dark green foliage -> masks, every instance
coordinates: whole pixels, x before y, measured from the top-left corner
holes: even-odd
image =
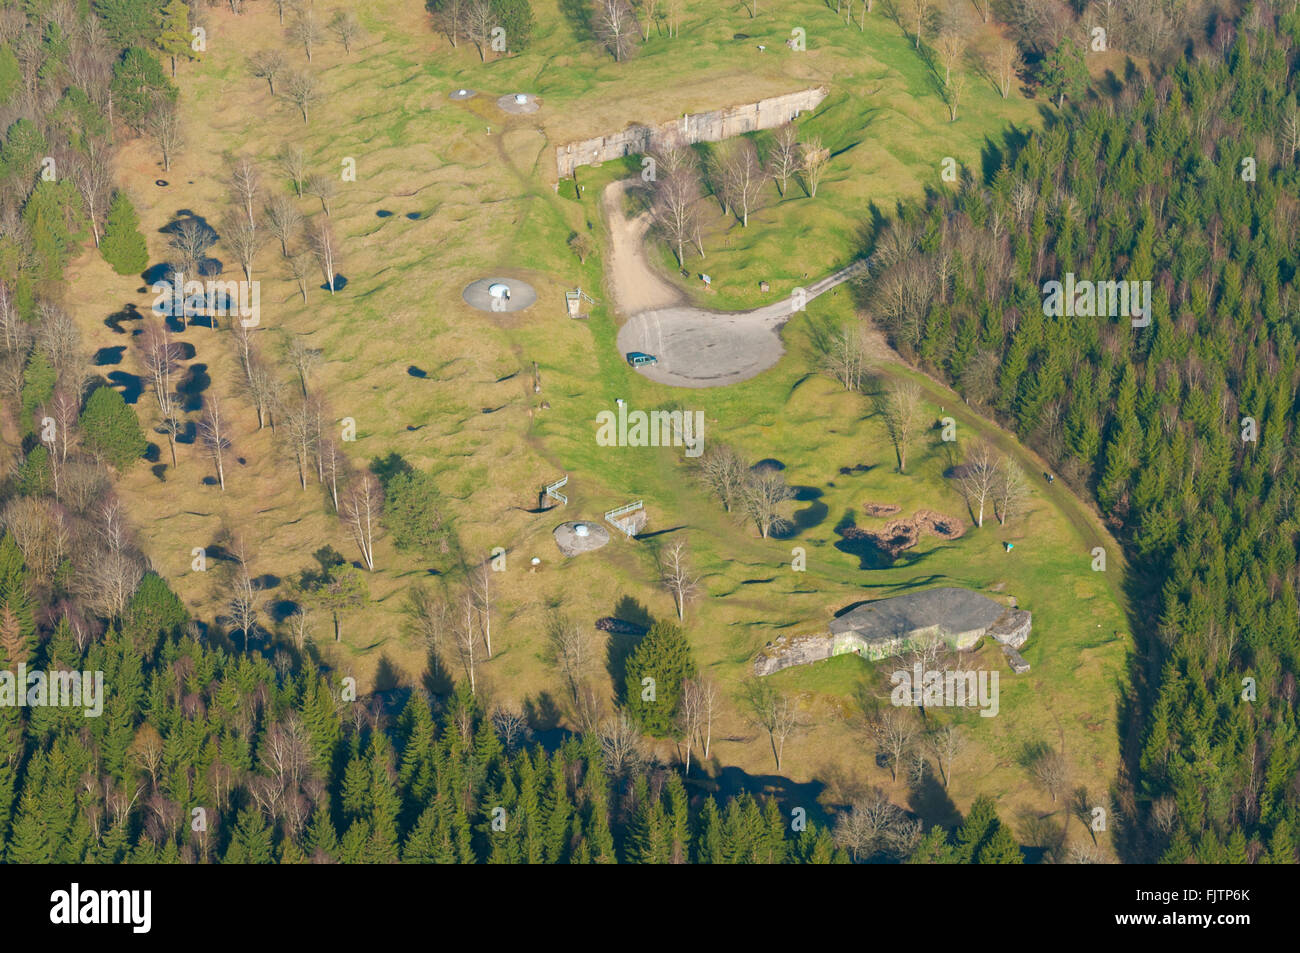
[[[160,101],[175,102],[177,98],[177,91],[168,78],[162,66],[152,52],[134,45],[125,51],[113,71],[112,87],[119,115],[136,129],[142,129],[151,113]]]
[[[134,208],[125,192],[117,191],[109,208],[105,228],[100,247],[101,254],[117,273],[122,275],[140,273],[148,264],[148,252],[146,240],[139,230],[139,220]]]
[[[162,7],[162,0],[92,0],[93,9],[102,22],[109,37],[120,47],[146,44],[156,36],[159,30],[159,17]]]
[[[77,243],[84,237],[87,225],[81,196],[72,180],[63,179],[53,182],[42,179],[36,184],[23,209],[23,221],[30,234],[33,254],[36,258],[32,274],[36,281],[52,284],[61,281],[66,264],[77,250]]]
[[[1128,860],[1226,862],[1257,856],[1277,835],[1285,855],[1300,805],[1293,782],[1300,759],[1295,703],[1300,657],[1296,500],[1300,498],[1300,434],[1297,430],[1300,316],[1294,307],[1300,263],[1290,218],[1300,181],[1294,153],[1262,157],[1253,145],[1293,120],[1290,54],[1300,36],[1300,12],[1289,10],[1257,32],[1236,34],[1223,57],[1197,56],[1174,64],[1150,86],[1133,85],[1109,102],[1083,101],[1078,50],[1069,39],[1048,54],[1042,76],[1054,96],[1072,99],[1076,108],[1011,152],[993,177],[902,211],[907,230],[940,237],[939,246],[955,263],[950,296],[934,295],[914,312],[883,319],[892,339],[908,357],[923,357],[909,330],[941,308],[958,345],[946,358],[936,345],[927,352],[940,373],[984,401],[1079,491],[1094,495],[1129,553],[1125,584],[1133,601],[1141,677],[1121,733],[1137,740],[1129,753],[1135,814],[1119,847]],[[1130,315],[1059,317],[1044,313],[1045,283],[1074,271],[1078,280],[1151,282],[1150,325],[1135,327]],[[998,374],[992,388],[970,369],[981,351],[991,354]],[[984,860],[1015,860],[996,830],[983,846]],[[920,242],[903,267],[927,269],[937,251]],[[1204,133],[1229,114],[1235,126],[1221,135]],[[998,248],[1005,266],[971,249]],[[887,267],[871,279],[882,290],[892,278]]]
[[[0,175],[17,179],[28,185],[33,181],[40,167],[41,160],[48,152],[48,145],[35,123],[25,118],[20,118],[12,123],[6,131],[0,151]]]
[[[21,69],[17,57],[9,44],[0,44],[0,105],[5,105],[11,102],[21,87],[22,79]]]
[[[427,555],[448,553],[450,549],[448,528],[445,522],[442,499],[432,474],[408,469],[390,475],[385,482],[385,508],[382,519],[398,549],[419,552]]]
[[[529,0],[493,0],[492,7],[495,17],[495,24],[501,26],[505,32],[505,39],[508,51],[512,53],[521,52],[527,48],[531,40],[534,23],[533,14]]]
[[[124,469],[144,455],[147,444],[134,411],[126,404],[121,394],[111,387],[101,387],[92,392],[80,417],[80,427],[87,447],[117,469]]]
[[[37,411],[52,397],[56,382],[56,373],[42,349],[35,349],[30,355],[24,369],[21,402],[21,425],[24,433],[34,433],[38,428]]]
[[[53,492],[54,483],[49,452],[45,446],[38,444],[25,457],[18,469],[18,489],[21,494],[27,496],[42,496]]]
[[[669,622],[656,622],[638,644],[626,662],[625,707],[629,715],[636,720],[644,732],[663,738],[673,733],[682,695],[682,682],[697,676],[697,667],[692,655],[689,643],[680,627]]]

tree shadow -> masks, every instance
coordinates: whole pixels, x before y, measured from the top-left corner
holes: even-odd
[[[591,5],[583,0],[559,0],[558,7],[562,16],[567,23],[574,38],[581,41],[587,41],[593,38]]]
[[[373,680],[373,692],[388,692],[403,687],[404,676],[384,652],[380,657]]]
[[[626,626],[609,626],[605,628],[612,635],[607,641],[607,668],[619,705],[625,702],[626,661],[654,621],[645,606],[630,596],[622,596],[614,607],[613,621],[625,623]],[[641,634],[631,634],[638,628]]]
[[[430,649],[426,657],[426,668],[421,677],[421,683],[426,692],[431,696],[448,696],[454,691],[454,682],[450,671],[444,659],[436,650]]]
[[[815,527],[824,522],[829,512],[829,507],[819,499],[823,494],[821,490],[810,486],[797,485],[790,488],[794,491],[793,500],[800,502],[807,502],[809,505],[793,514],[788,525],[779,530],[774,530],[769,534],[772,539],[783,540],[794,539],[807,530]]]
[[[959,825],[962,821],[961,814],[938,778],[928,760],[923,765],[920,778],[909,780],[908,806],[910,810],[922,820],[927,828],[936,825],[951,829]]]
[[[210,376],[206,373],[208,365],[201,363],[190,364],[184,376],[176,387],[177,394],[180,398],[182,410],[186,412],[199,411],[202,407],[202,395],[212,383]]]
[[[548,691],[543,691],[534,698],[530,697],[523,702],[523,713],[530,727],[536,732],[540,733],[552,731],[558,728],[562,715],[561,711],[553,696]]]
[[[124,402],[131,405],[136,404],[144,389],[142,380],[139,376],[123,371],[112,371],[107,376],[110,382],[120,389]]]
[[[145,317],[134,303],[127,303],[121,310],[109,315],[104,321],[105,325],[116,334],[135,333],[129,331],[122,326],[125,321],[141,321]]]

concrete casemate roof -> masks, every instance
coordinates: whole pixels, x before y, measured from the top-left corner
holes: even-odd
[[[832,635],[854,631],[868,642],[902,637],[912,632],[938,626],[947,636],[990,627],[1007,611],[1005,607],[983,595],[970,590],[952,587],[943,587],[893,597],[861,605],[832,620],[828,627]]]

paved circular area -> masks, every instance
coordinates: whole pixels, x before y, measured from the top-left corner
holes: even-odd
[[[537,293],[529,283],[520,279],[507,276],[490,276],[473,281],[464,290],[462,296],[467,303],[480,310],[489,312],[506,313],[521,311],[532,305],[537,299]],[[509,298],[497,297],[489,293],[489,288],[496,284],[505,284],[510,288]]]
[[[593,522],[583,521],[561,523],[553,532],[556,543],[563,554],[570,557],[601,548],[609,542],[610,536],[608,531],[602,526]],[[580,526],[587,527],[587,535],[579,535],[576,529]]]
[[[474,89],[463,88],[454,90],[449,94],[449,98],[453,100],[466,100],[474,97],[478,93]]]
[[[540,101],[532,94],[523,94],[509,93],[498,98],[497,104],[503,111],[513,114],[529,114],[537,112],[540,107]],[[518,102],[516,97],[521,95],[527,98],[522,102]]]
[[[617,181],[606,187],[603,204],[612,237],[612,253],[607,263],[618,309],[628,318],[617,334],[617,346],[624,359],[629,352],[643,352],[659,358],[656,364],[637,367],[637,373],[664,385],[693,388],[722,386],[751,378],[777,363],[784,353],[780,331],[793,315],[817,297],[846,281],[864,265],[860,261],[809,285],[797,299],[792,294],[760,308],[741,312],[714,312],[685,303],[680,293],[648,263],[643,246],[649,225],[648,212],[627,220],[621,209],[621,194],[628,186],[628,181]]]

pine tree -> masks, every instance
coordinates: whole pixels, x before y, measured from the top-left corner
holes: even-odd
[[[625,665],[625,685],[626,711],[646,733],[665,738],[675,730],[675,721],[681,698],[683,680],[696,677],[697,668],[684,632],[679,626],[666,622],[656,622],[634,650]]]
[[[149,259],[146,239],[139,229],[139,219],[130,199],[124,191],[119,190],[115,193],[108,210],[104,233],[100,245],[100,253],[119,275],[139,274],[147,267]]]
[[[147,445],[134,411],[126,404],[121,394],[112,387],[102,386],[92,392],[81,415],[79,423],[87,447],[117,469],[123,470],[144,455]]]
[[[274,862],[273,836],[260,811],[254,805],[247,805],[240,810],[230,844],[223,859],[223,863],[240,864],[269,864]]]

